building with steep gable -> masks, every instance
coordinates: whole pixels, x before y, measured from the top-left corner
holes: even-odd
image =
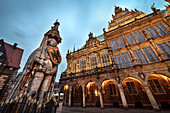
[[[60,79],[60,92],[64,92],[64,105],[73,106],[80,105],[84,107],[93,106],[98,106],[102,108],[106,106],[114,107],[133,108],[152,108],[155,110],[165,109],[169,109],[170,103],[170,26],[170,21],[169,8],[169,4],[165,10],[161,10],[157,9],[153,6],[151,8],[153,13],[147,15],[141,11],[137,10],[137,9],[129,11],[128,9],[123,10],[122,8],[115,6],[115,15],[112,15],[112,19],[109,23],[108,31],[103,30],[103,34],[97,37],[93,37],[92,33],[89,34],[89,38],[85,45],[80,49],[76,51],[72,52],[68,52],[67,57],[67,72],[62,73]]]

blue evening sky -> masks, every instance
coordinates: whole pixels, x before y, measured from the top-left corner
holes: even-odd
[[[164,5],[167,4],[164,0],[0,0],[0,39],[4,39],[4,41],[10,44],[18,43],[18,47],[24,49],[24,53],[22,58],[20,71],[22,70],[25,64],[27,59],[33,50],[39,47],[42,40],[43,36],[52,26],[56,19],[58,19],[60,23],[59,31],[62,38],[62,43],[58,45],[62,56],[62,61],[58,69],[58,73],[56,79],[58,81],[61,74],[67,67],[66,58],[66,54],[68,49],[72,51],[75,43],[75,49],[77,49],[84,45],[88,37],[89,32],[92,32],[95,37],[103,33],[103,28],[108,28],[108,21],[110,21],[112,16],[110,15],[114,14],[114,5],[119,6],[123,8],[127,8],[130,10],[135,9],[135,8],[146,13],[147,14],[152,12],[150,8],[153,3],[155,3],[155,7],[161,9],[165,9]]]

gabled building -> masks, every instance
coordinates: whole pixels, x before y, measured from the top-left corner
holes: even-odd
[[[70,52],[68,50],[67,59],[67,72],[61,73],[60,84],[60,92],[64,92],[64,105],[72,106],[76,105],[80,105],[84,107],[93,106],[98,106],[102,108],[106,106],[114,107],[133,108],[152,108],[155,110],[165,109],[169,109],[170,103],[170,26],[170,19],[169,10],[169,6],[166,6],[166,10],[162,10],[156,9],[153,5],[151,8],[153,13],[147,15],[141,11],[137,10],[137,9],[129,11],[126,7],[124,10],[122,8],[115,6],[115,15],[112,15],[112,19],[109,23],[108,32],[103,28],[103,34],[98,37],[93,37],[92,33],[89,34],[89,38],[83,48],[76,50],[78,51]],[[104,39],[100,40],[102,36]]]
[[[0,102],[4,96],[4,100],[6,97],[5,93],[7,93],[9,86],[14,76],[15,75],[16,75],[18,70],[20,67],[21,60],[22,56],[24,50],[15,46],[17,46],[16,42],[14,45],[12,45],[7,43],[2,40],[4,39],[0,40]]]

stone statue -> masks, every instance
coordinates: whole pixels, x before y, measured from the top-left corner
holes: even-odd
[[[57,46],[61,41],[62,40],[59,33],[58,28],[60,24],[57,20],[52,28],[46,33],[45,34],[42,42],[39,48],[36,49],[29,57],[22,72],[19,76],[19,80],[18,81],[15,85],[13,89],[8,96],[2,110],[3,113],[8,113],[9,111],[22,112],[34,112],[35,109],[29,109],[26,104],[30,104],[30,107],[33,107],[35,104],[39,106],[36,107],[36,111],[40,109],[41,109],[42,105],[45,105],[49,100],[52,96],[52,90],[54,86],[55,78],[57,73],[58,65],[60,64],[61,60],[61,56],[59,50]],[[11,109],[6,109],[6,106],[10,106],[13,108],[7,107]],[[38,104],[34,103],[36,102],[40,103]],[[7,103],[10,102],[10,104]]]
[[[60,65],[61,60],[61,56],[59,50],[57,46],[61,41],[61,40],[58,29],[59,22],[56,21],[55,25],[51,30],[46,33],[43,41],[40,47],[33,52],[30,56],[27,62],[28,65],[26,73],[30,72],[34,68],[35,73],[34,71],[32,82],[30,87],[28,91],[29,96],[34,96],[39,90],[38,101],[42,102],[44,96],[46,95],[49,88],[51,84],[52,78],[52,77],[56,75],[58,66],[59,63]],[[28,82],[25,86],[26,88],[30,81],[26,81]]]

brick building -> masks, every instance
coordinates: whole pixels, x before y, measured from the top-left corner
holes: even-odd
[[[14,76],[15,75],[16,75],[19,68],[20,68],[20,64],[22,56],[24,50],[17,47],[16,48],[17,44],[16,43],[13,45],[11,45],[3,41],[3,40],[4,39],[0,40],[0,101],[1,101],[7,91],[10,84]]]
[[[72,52],[68,52],[67,57],[67,71],[61,74],[60,83],[60,92],[64,92],[64,104],[70,106],[80,105],[84,107],[91,106],[98,106],[102,108],[106,106],[115,107],[134,108],[152,108],[155,110],[165,109],[169,109],[170,103],[170,34],[170,9],[167,5],[165,10],[161,10],[157,9],[153,6],[151,8],[153,13],[147,15],[141,11],[137,10],[137,9],[129,11],[127,8],[123,9],[119,7],[115,6],[115,15],[112,15],[112,19],[109,23],[108,31],[103,30],[103,34],[94,38],[92,33],[89,34],[89,38],[85,45],[81,48],[76,51]]]

